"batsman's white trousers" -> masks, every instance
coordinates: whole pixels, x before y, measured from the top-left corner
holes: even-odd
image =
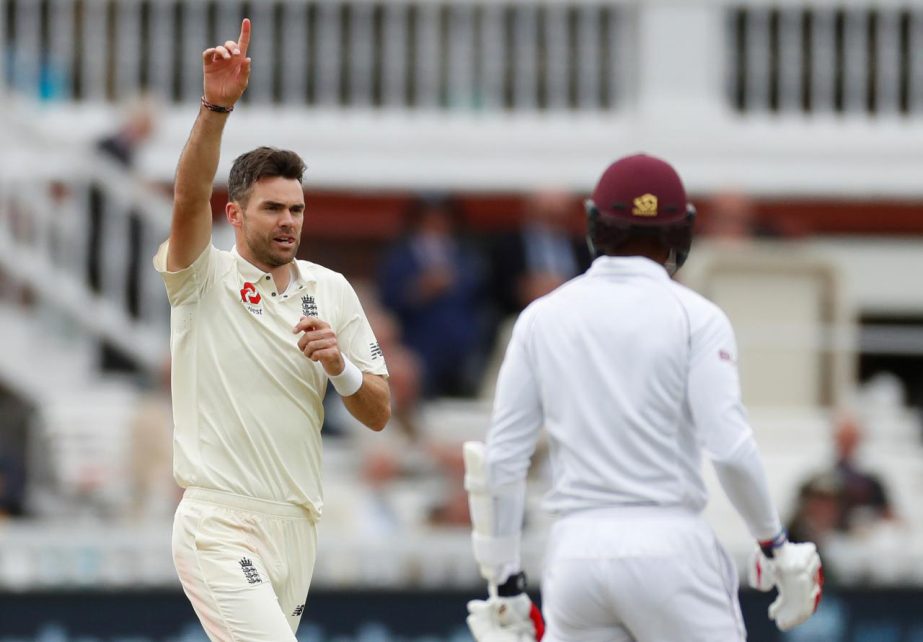
[[[214,642],[296,642],[295,634],[306,600],[316,557],[316,529],[306,510],[296,505],[255,499],[213,490],[191,488],[186,490],[175,515],[172,541],[174,562],[184,590],[210,639]]]
[[[542,604],[547,626],[544,642],[740,642],[746,638],[737,595],[738,581],[733,563],[701,516],[681,509],[652,507],[625,507],[580,512],[559,519],[551,529],[542,584]]]

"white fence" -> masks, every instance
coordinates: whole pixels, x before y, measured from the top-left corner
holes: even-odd
[[[668,157],[677,164],[694,194],[733,186],[759,194],[912,197],[923,195],[923,158],[918,152],[923,136],[923,0],[783,0],[533,0],[0,0],[0,90],[32,102],[37,123],[62,142],[86,142],[111,127],[117,104],[145,89],[157,95],[163,107],[158,135],[139,158],[141,170],[156,180],[170,181],[200,90],[200,50],[235,35],[243,13],[254,19],[252,83],[226,134],[226,159],[262,143],[294,148],[309,157],[309,185],[334,188],[526,190],[551,183],[586,192],[606,164],[621,154],[642,150]]]
[[[624,2],[449,2],[442,0],[375,2],[364,0],[270,0],[246,3],[231,0],[4,0],[0,6],[9,23],[3,33],[9,58],[5,78],[14,88],[49,98],[95,102],[122,99],[147,88],[172,101],[196,101],[200,94],[200,62],[196,54],[211,44],[236,36],[242,14],[254,19],[253,56],[255,73],[246,99],[260,104],[277,103],[355,107],[477,109],[608,109],[614,102],[618,46],[622,41]]]
[[[836,3],[816,2],[741,3],[727,13],[729,37],[726,43],[729,63],[729,95],[735,107],[746,112],[831,112],[875,115],[918,114],[923,110],[923,8],[917,3],[873,2],[854,2]]]
[[[355,107],[493,110],[612,110],[625,98],[627,80],[644,72],[633,52],[643,31],[637,27],[651,6],[670,3],[590,0],[378,0],[0,0],[0,46],[7,58],[2,78],[13,89],[45,98],[97,102],[124,99],[146,89],[177,103],[197,100],[200,90],[198,51],[235,35],[243,13],[254,19],[253,56],[256,74],[246,99],[255,103]],[[726,72],[724,100],[741,111],[884,113],[917,113],[923,106],[923,7],[917,2],[702,2],[686,3],[720,16],[723,27],[717,49]],[[659,36],[657,46],[671,48],[671,32]]]

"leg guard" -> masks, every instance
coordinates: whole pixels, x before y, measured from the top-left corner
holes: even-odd
[[[474,555],[482,575],[492,587],[502,584],[508,575],[519,570],[522,515],[524,507],[525,481],[517,482],[497,488],[491,487],[488,474],[486,456],[486,446],[483,442],[469,441],[464,444],[463,451],[465,467],[465,488],[468,493],[469,505],[473,531],[472,536]]]

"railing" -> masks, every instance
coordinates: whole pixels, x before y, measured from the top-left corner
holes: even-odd
[[[4,124],[32,138],[33,146],[17,155],[0,155],[0,269],[15,283],[78,322],[79,327],[108,342],[145,369],[157,373],[165,357],[169,310],[158,274],[149,265],[157,245],[167,237],[171,207],[167,198],[92,148],[58,149],[53,141],[43,140],[40,131],[28,132],[28,120],[17,118],[12,103],[4,115]]]
[[[551,183],[585,191],[613,157],[641,149],[675,161],[693,194],[734,186],[758,194],[915,197],[923,193],[918,177],[923,168],[915,137],[923,127],[923,0],[611,0],[0,0],[0,92],[15,93],[43,106],[35,116],[51,131],[82,132],[89,140],[102,134],[100,113],[113,114],[115,105],[145,89],[159,97],[163,123],[140,164],[149,177],[169,182],[200,91],[200,50],[237,34],[241,15],[254,19],[252,83],[224,138],[227,158],[260,144],[277,144],[310,153],[313,185],[331,188],[526,190]]]
[[[255,72],[246,99],[253,102],[352,107],[475,109],[608,109],[615,103],[617,50],[622,41],[621,2],[522,2],[419,0],[376,2],[368,0],[272,0],[244,3],[234,0],[2,0],[0,12],[9,22],[0,34],[7,42],[6,82],[17,89],[47,98],[94,102],[124,99],[146,89],[174,102],[197,100],[201,91],[199,51],[236,35],[244,12],[253,19],[252,58]]]
[[[923,8],[917,3],[882,2],[878,3],[785,2],[781,3],[740,3],[728,12],[729,96],[730,102],[743,112],[840,113],[883,115],[918,113],[923,109]]]
[[[126,587],[178,587],[170,550],[170,521],[154,521],[140,524],[116,524],[82,523],[80,528],[58,523],[14,523],[3,527],[4,546],[0,552],[0,590],[26,591],[53,588],[78,589],[85,588],[106,589]],[[311,587],[439,588],[479,586],[481,581],[471,554],[470,531],[466,528],[450,530],[414,530],[371,540],[321,522],[323,554],[318,556]],[[539,577],[545,538],[539,534],[526,534],[523,545],[523,564],[532,577]]]
[[[121,100],[147,89],[174,103],[196,100],[200,92],[198,51],[235,34],[244,12],[254,19],[253,57],[255,74],[245,100],[260,104],[278,103],[327,107],[426,108],[486,110],[608,110],[617,107],[637,59],[630,54],[638,22],[633,1],[539,0],[524,2],[489,0],[267,0],[249,3],[231,0],[0,0],[0,38],[7,57],[2,75],[9,87],[44,98],[93,102]],[[743,112],[911,113],[923,109],[923,7],[917,2],[720,2],[698,2],[724,14],[726,29],[721,47],[727,70],[727,102]]]
[[[169,182],[200,91],[200,50],[236,34],[243,13],[254,19],[252,84],[226,133],[224,151],[229,158],[260,144],[277,144],[310,153],[312,185],[330,188],[527,190],[551,183],[586,192],[608,161],[639,149],[672,159],[695,194],[733,186],[757,194],[912,197],[923,195],[918,137],[923,128],[923,0],[407,0],[0,0],[0,90],[43,102],[38,118],[51,130],[101,135],[99,113],[113,113],[115,104],[146,89],[159,96],[164,124],[143,158],[142,169],[157,180]]]

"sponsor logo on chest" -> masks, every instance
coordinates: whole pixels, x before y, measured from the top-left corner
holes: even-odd
[[[263,312],[262,298],[255,285],[250,282],[245,282],[240,291],[241,302],[250,313],[256,316],[262,316]]]
[[[248,312],[255,316],[260,317],[264,317],[264,298],[258,290],[253,282],[245,281],[239,291],[240,302]],[[317,303],[313,295],[305,295],[301,297],[301,312],[302,316],[319,317],[319,311]]]

